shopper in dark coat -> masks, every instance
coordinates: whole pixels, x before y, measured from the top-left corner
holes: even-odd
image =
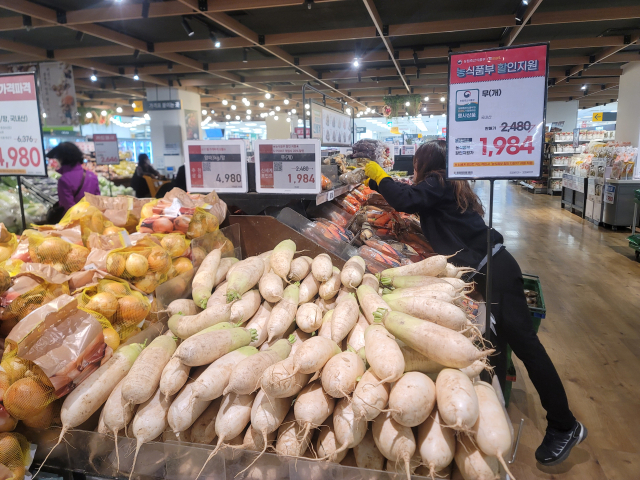
[[[131,187],[135,190],[137,198],[146,198],[151,196],[148,185],[144,176],[149,176],[153,178],[159,178],[160,176],[159,172],[154,169],[147,154],[141,153],[138,157],[138,165],[132,178],[131,183]]]
[[[370,162],[365,168],[365,174],[370,178],[369,187],[381,193],[394,210],[419,215],[424,235],[438,254],[455,256],[449,260],[459,266],[471,267],[479,271],[474,277],[478,291],[484,294],[486,287],[487,227],[483,219],[484,210],[480,201],[466,180],[445,180],[446,158],[446,142],[438,140],[421,145],[414,157],[414,186],[393,181],[376,162]],[[506,351],[507,344],[524,364],[531,380],[540,395],[541,404],[547,412],[548,425],[545,438],[534,456],[542,465],[556,465],[568,457],[572,448],[586,438],[588,430],[572,415],[563,385],[555,368],[533,327],[525,295],[522,274],[518,263],[502,245],[503,237],[496,231],[492,231],[492,241],[494,254],[492,258],[492,315],[495,319],[496,338],[492,338],[498,353],[491,360],[501,385],[505,385],[507,364]]]

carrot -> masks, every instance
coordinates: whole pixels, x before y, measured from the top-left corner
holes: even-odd
[[[393,383],[402,377],[405,368],[403,355],[398,345],[395,340],[383,326],[379,325],[371,325],[366,329],[364,334],[365,340],[365,351],[370,368],[382,382]]]
[[[284,291],[282,300],[274,307],[271,313],[267,327],[268,339],[269,343],[273,339],[282,336],[294,322],[299,300],[299,285],[297,282],[288,286]]]
[[[208,299],[211,295],[216,279],[216,273],[220,263],[222,249],[220,248],[211,251],[202,262],[198,271],[194,277],[192,283],[192,295],[195,302],[200,308],[206,308]]]
[[[322,299],[327,300],[333,298],[337,294],[340,289],[341,284],[340,275],[341,271],[337,267],[333,267],[333,272],[331,277],[327,281],[322,283],[319,288],[319,294]]]
[[[286,281],[290,270],[292,260],[296,250],[296,244],[291,240],[287,239],[279,243],[274,249],[270,259],[270,266],[277,275]]]
[[[233,270],[228,277],[226,298],[228,303],[241,298],[242,294],[248,291],[258,283],[264,272],[264,264],[263,260],[257,257],[250,257],[236,264]]]

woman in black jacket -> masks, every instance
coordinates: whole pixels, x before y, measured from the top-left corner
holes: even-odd
[[[147,182],[144,176],[149,176],[153,178],[159,178],[160,176],[159,172],[154,169],[147,154],[141,153],[138,158],[138,166],[137,166],[131,181],[131,187],[135,190],[137,198],[146,198],[151,196]]]
[[[422,231],[434,250],[441,255],[455,255],[450,261],[458,266],[471,267],[479,271],[474,277],[480,292],[486,292],[486,277],[487,227],[483,219],[484,210],[480,201],[466,180],[445,181],[446,157],[446,142],[435,140],[422,145],[414,156],[414,186],[393,181],[376,162],[370,162],[364,170],[369,179],[369,187],[379,192],[395,210],[420,216]],[[533,328],[525,296],[521,270],[513,256],[502,246],[503,238],[495,229],[492,233],[493,252],[492,267],[492,315],[495,320],[496,345],[497,355],[491,359],[501,385],[505,385],[507,364],[506,351],[507,343],[524,364],[531,380],[540,395],[541,403],[547,412],[548,425],[545,437],[535,454],[537,461],[544,465],[557,465],[568,457],[572,448],[586,438],[588,430],[572,415],[563,385],[551,360]]]

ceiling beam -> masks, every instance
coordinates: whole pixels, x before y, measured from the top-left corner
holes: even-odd
[[[382,20],[376,7],[372,0],[363,0],[365,6],[384,45],[387,50],[389,57],[392,61],[408,93],[412,92],[411,91],[404,76],[401,68],[395,58],[395,54],[389,38],[384,36],[383,24]]]
[[[516,39],[519,34],[527,23],[531,18],[535,12],[542,2],[542,0],[532,0],[528,5],[523,15],[523,18],[516,20],[516,26],[512,28],[508,35],[507,39],[505,43],[506,46],[511,46]]]
[[[531,20],[531,25],[546,25],[572,23],[591,22],[629,19],[636,18],[640,18],[640,6],[627,6],[623,7],[608,7],[587,9],[583,9],[568,11],[549,11],[536,13]]]

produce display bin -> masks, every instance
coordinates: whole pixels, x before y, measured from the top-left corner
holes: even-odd
[[[542,319],[546,317],[546,308],[540,280],[538,276],[527,274],[523,274],[524,286],[525,290],[531,290],[537,292],[537,302],[535,306],[529,305],[530,315],[534,329],[537,334]],[[513,383],[516,379],[516,371],[512,359],[512,349],[507,345],[507,379],[503,391],[506,406],[508,407]]]

